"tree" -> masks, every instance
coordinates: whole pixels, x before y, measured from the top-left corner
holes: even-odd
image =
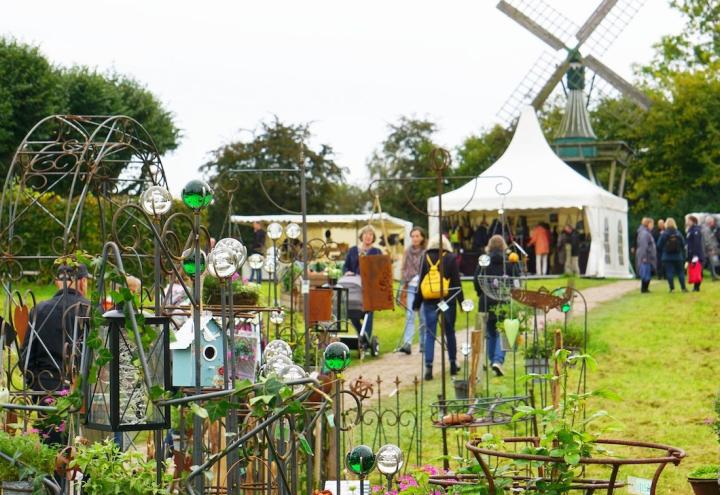
[[[119,74],[111,73],[105,74],[80,66],[65,69],[54,67],[35,47],[0,38],[0,174],[5,177],[15,151],[23,139],[38,121],[53,114],[98,115],[126,115],[133,118],[143,125],[153,139],[161,155],[179,145],[180,133],[174,122],[172,115],[163,105],[157,97],[135,80]],[[49,136],[34,135],[35,139]]]
[[[500,157],[507,147],[512,137],[512,132],[498,125],[496,125],[491,128],[484,130],[478,135],[474,135],[468,136],[456,150],[457,158],[457,166],[455,169],[455,175],[462,176],[476,176],[482,173]]]
[[[226,222],[228,212],[240,215],[256,214],[285,213],[282,209],[300,212],[300,174],[294,172],[260,173],[241,173],[240,170],[277,169],[298,169],[300,161],[304,160],[307,191],[307,213],[329,213],[338,212],[339,204],[336,200],[340,193],[348,191],[345,181],[345,170],[334,161],[332,147],[322,144],[316,149],[311,148],[309,142],[312,135],[308,124],[286,124],[276,118],[270,122],[261,122],[248,139],[235,141],[212,152],[212,160],[202,165],[201,169],[206,175],[215,192],[215,201],[209,212],[210,232],[216,236],[229,234]],[[229,189],[236,185],[231,205],[222,187]]]
[[[388,125],[389,135],[372,155],[367,164],[371,179],[406,179],[414,177],[434,177],[434,172],[431,163],[432,150],[438,146],[432,141],[438,127],[431,121],[401,117],[397,123]],[[378,183],[374,190],[379,196],[383,211],[411,221],[422,226],[427,224],[427,218],[423,213],[426,209],[427,199],[436,194],[436,185],[434,181],[390,181]]]
[[[42,118],[61,111],[63,100],[62,94],[58,89],[61,77],[37,48],[0,38],[0,175],[4,178],[17,146],[34,125]]]

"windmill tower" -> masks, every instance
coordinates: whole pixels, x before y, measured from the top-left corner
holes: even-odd
[[[640,109],[647,110],[651,103],[647,96],[599,60],[643,5],[645,0],[603,0],[581,27],[541,0],[499,0],[497,8],[547,44],[554,52],[544,52],[498,113],[499,117],[508,125],[516,119],[522,106],[529,103],[537,110],[541,109],[546,100],[565,77],[563,85],[567,97],[564,114],[553,145],[559,156],[594,182],[621,196],[624,192],[627,169],[633,154],[628,144],[620,141],[598,141],[591,124],[588,108],[591,92],[609,94],[618,93],[636,103]],[[591,73],[589,89],[587,85],[587,72]],[[615,180],[619,169],[619,180]],[[604,177],[606,184],[601,184]]]

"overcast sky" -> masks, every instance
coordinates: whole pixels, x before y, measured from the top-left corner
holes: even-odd
[[[285,122],[311,122],[316,141],[333,146],[338,162],[350,170],[350,181],[361,184],[366,177],[365,160],[387,134],[387,124],[404,115],[431,119],[439,124],[438,142],[452,149],[467,135],[498,122],[497,111],[546,46],[495,8],[496,0],[366,0],[360,3],[337,0],[188,1],[170,0],[27,0],[2,3],[0,34],[38,45],[55,64],[84,64],[103,70],[112,69],[140,80],[172,110],[184,136],[178,150],[162,158],[172,191],[177,194],[185,182],[198,176],[198,166],[208,160],[208,152],[242,135],[240,129],[252,129],[262,120],[277,116]],[[663,34],[680,30],[682,21],[667,5],[667,0],[649,0],[601,60],[628,79],[632,77],[632,63],[649,61],[652,45]],[[580,25],[600,0],[546,0]]]

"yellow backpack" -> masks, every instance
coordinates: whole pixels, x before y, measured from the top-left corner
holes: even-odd
[[[448,295],[449,291],[450,279],[441,276],[438,268],[441,260],[440,258],[434,265],[431,261],[430,257],[426,255],[426,260],[429,266],[429,270],[421,282],[420,287],[423,298],[427,300],[438,299]]]

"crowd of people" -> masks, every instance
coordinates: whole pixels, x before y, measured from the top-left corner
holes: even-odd
[[[715,216],[706,215],[701,225],[696,215],[688,215],[685,219],[685,236],[679,229],[674,218],[660,219],[656,222],[650,217],[643,218],[636,234],[635,251],[636,272],[641,281],[641,293],[650,293],[650,284],[654,276],[660,279],[666,278],[671,293],[675,291],[675,279],[677,279],[682,292],[687,292],[686,275],[687,270],[687,283],[693,285],[693,291],[700,291],[703,275],[703,268],[707,268],[713,281],[718,279],[720,244],[720,233]]]

